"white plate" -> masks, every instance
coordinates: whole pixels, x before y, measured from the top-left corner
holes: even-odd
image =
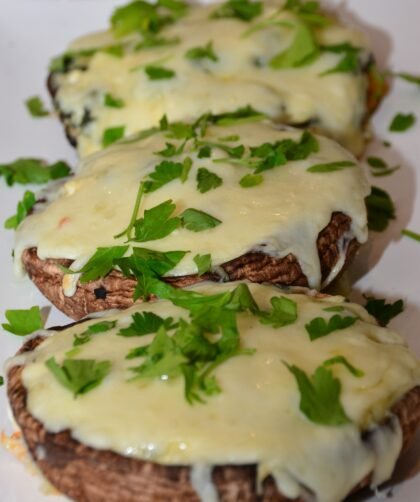
[[[23,105],[24,99],[36,94],[42,95],[48,103],[45,83],[48,62],[52,56],[61,53],[71,39],[84,33],[105,27],[113,6],[122,3],[114,0],[0,0],[0,164],[24,156],[38,156],[50,160],[65,159],[75,164],[76,156],[66,141],[58,121],[54,119],[31,119]],[[398,217],[384,234],[373,234],[352,268],[351,275],[356,280],[354,298],[361,299],[361,294],[367,292],[392,299],[403,297],[407,305],[404,313],[392,322],[392,327],[402,332],[411,346],[420,356],[420,336],[417,332],[420,315],[420,276],[419,269],[420,243],[400,236],[400,230],[407,227],[420,232],[420,182],[416,170],[419,156],[420,124],[420,88],[403,82],[397,82],[374,119],[374,128],[377,138],[390,140],[393,148],[385,149],[378,140],[369,147],[369,154],[382,156],[394,164],[401,164],[401,170],[389,177],[372,179],[373,183],[388,190],[396,203]],[[418,59],[420,7],[418,0],[350,0],[343,2],[331,0],[332,4],[338,5],[348,19],[368,34],[380,63],[395,69],[420,74]],[[0,502],[36,502],[65,500],[61,497],[44,494],[40,477],[31,475],[12,454],[0,447]],[[12,270],[11,251],[13,247],[13,234],[0,228],[0,300],[1,312],[10,308],[27,308],[33,305],[48,306],[48,302],[40,295],[29,280],[15,278]],[[419,500],[420,476],[415,476],[415,449],[402,465],[402,473],[411,473],[412,478],[396,486],[393,491],[395,502],[415,502]],[[21,198],[24,188],[8,188],[0,179],[0,223],[15,212],[16,203]],[[396,112],[414,112],[418,117],[419,123],[408,132],[400,134],[387,133],[389,122]],[[4,333],[0,333],[0,364],[17,350],[21,342],[20,338]],[[12,431],[6,409],[5,387],[0,389],[0,430]],[[52,308],[47,325],[61,324],[67,321],[64,315]],[[417,457],[417,472],[420,467]]]

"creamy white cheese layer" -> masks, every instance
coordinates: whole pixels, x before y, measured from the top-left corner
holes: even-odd
[[[74,358],[111,361],[111,370],[99,387],[74,399],[72,392],[61,385],[44,364],[52,356],[60,364],[72,346],[74,335],[81,333],[98,319],[66,329],[48,338],[31,353],[26,354],[26,365],[22,377],[27,390],[29,411],[52,433],[71,428],[73,437],[95,448],[111,449],[121,454],[166,464],[193,465],[192,482],[199,492],[211,494],[211,465],[257,463],[260,481],[272,473],[280,491],[291,498],[299,497],[304,487],[315,493],[318,501],[339,501],[369,473],[373,471],[375,485],[389,478],[401,448],[401,430],[396,419],[386,427],[377,425],[387,418],[391,407],[409,390],[420,383],[420,364],[410,352],[401,337],[389,329],[379,327],[362,307],[344,301],[342,297],[315,298],[300,293],[286,296],[297,303],[298,320],[282,329],[260,323],[257,317],[249,313],[239,313],[237,317],[241,348],[256,349],[253,355],[236,356],[221,364],[214,373],[221,390],[219,394],[206,397],[206,403],[189,405],[184,396],[183,378],[129,380],[133,375],[129,368],[138,365],[143,359],[124,359],[129,350],[150,343],[154,335],[128,338],[116,335],[119,329],[129,326],[133,313],[148,311],[161,316],[188,319],[188,312],[165,301],[139,305],[118,314],[110,315],[104,319],[117,321],[115,329],[91,337]],[[340,355],[364,374],[356,378],[340,363],[329,367],[341,384],[340,400],[350,422],[343,425],[319,425],[309,420],[299,409],[300,396],[296,381],[284,364],[294,365],[310,375],[327,360]],[[352,326],[311,341],[304,326],[316,317],[330,318],[334,313],[323,309],[336,306],[345,308],[339,315],[360,317]],[[270,298],[286,295],[274,286],[248,285],[261,310],[270,310]],[[194,289],[200,293],[213,294],[232,289],[232,285],[206,285]],[[361,430],[371,430],[370,440],[361,441]],[[24,364],[21,355],[14,364]]]
[[[78,137],[78,149],[82,157],[101,149],[103,132],[110,127],[125,126],[125,135],[156,125],[164,113],[172,121],[190,119],[207,112],[220,113],[230,111],[249,104],[278,121],[293,125],[309,123],[314,128],[336,139],[357,154],[361,152],[363,145],[362,123],[366,113],[367,78],[363,72],[339,72],[321,76],[322,73],[337,66],[344,57],[343,53],[323,52],[313,63],[296,68],[272,69],[267,62],[292,45],[298,19],[294,13],[282,10],[283,2],[264,2],[264,13],[247,23],[237,18],[211,19],[215,6],[190,6],[188,13],[174,24],[166,26],[158,35],[170,39],[179,38],[179,44],[136,51],[128,48],[121,58],[102,52],[95,52],[84,69],[75,69],[55,77],[59,89],[55,97],[63,113],[71,115],[71,121],[77,126],[85,122],[87,110],[92,120],[83,126]],[[361,49],[361,61],[368,61],[367,43],[362,34],[333,20],[330,25],[315,30],[315,36],[320,46],[350,44]],[[69,49],[74,51],[107,46],[123,41],[133,48],[141,38],[139,34],[130,35],[125,39],[115,39],[109,31],[83,37],[72,44]],[[210,59],[192,60],[184,56],[190,48],[204,47],[211,41],[217,62]],[[144,70],[147,65],[162,66],[175,72],[175,77],[159,80],[150,80]],[[124,101],[123,108],[104,107],[104,98],[107,93]],[[272,17],[284,24],[263,26]],[[262,24],[263,28],[250,33],[245,33]]]
[[[343,241],[342,253],[345,257],[346,245],[354,236],[361,244],[367,239],[365,198],[368,193],[368,186],[361,168],[358,164],[339,171],[322,173],[307,172],[308,168],[316,164],[345,161],[356,163],[355,159],[341,147],[329,139],[318,137],[319,152],[310,154],[306,160],[292,161],[261,173],[265,179],[260,185],[244,189],[238,182],[253,170],[227,161],[213,162],[218,159],[227,157],[226,152],[214,147],[210,158],[198,158],[197,150],[191,151],[194,140],[190,141],[182,154],[165,160],[180,162],[188,155],[192,160],[192,166],[186,181],[174,180],[155,191],[144,195],[137,217],[141,217],[145,210],[171,199],[176,205],[174,216],[191,207],[207,213],[222,221],[218,226],[199,232],[179,228],[162,239],[132,244],[160,251],[189,251],[180,263],[167,274],[176,276],[197,273],[197,267],[193,260],[196,255],[211,254],[213,266],[217,266],[253,250],[260,249],[272,256],[283,257],[291,253],[296,256],[311,287],[319,289],[321,285],[321,272],[316,242],[319,232],[326,227],[335,211],[340,211],[352,218],[351,229]],[[164,131],[141,141],[114,146],[84,161],[76,175],[63,184],[47,205],[25,219],[17,231],[15,247],[15,260],[17,268],[21,268],[21,254],[26,248],[37,247],[39,258],[66,258],[78,261],[74,266],[75,271],[92,256],[97,248],[124,244],[125,237],[115,238],[129,223],[139,185],[164,158],[156,153],[164,148],[166,141],[178,146],[185,140],[168,139]],[[231,126],[210,126],[200,141],[217,142],[232,147],[243,144],[246,148],[288,139],[300,140],[302,132],[294,130],[280,130],[269,123],[250,123]],[[223,179],[222,185],[205,193],[197,191],[197,171],[203,166]],[[327,281],[331,281],[341,269],[344,260],[340,260]],[[219,139],[234,135],[240,139],[224,143]]]

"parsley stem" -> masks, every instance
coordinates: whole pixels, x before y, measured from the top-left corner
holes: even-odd
[[[401,234],[405,236],[409,237],[417,241],[420,241],[420,234],[417,233],[407,229],[403,229],[405,230],[402,230]]]
[[[137,219],[137,215],[139,210],[143,194],[144,194],[144,182],[142,181],[139,186],[132,215],[129,223],[126,229],[125,229],[120,233],[114,236],[115,239],[121,237],[125,234],[128,240],[131,240],[131,233]]]

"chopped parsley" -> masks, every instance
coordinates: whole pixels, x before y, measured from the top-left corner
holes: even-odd
[[[404,132],[412,127],[416,123],[416,118],[414,114],[410,113],[408,114],[398,113],[393,119],[390,124],[389,129],[392,132]]]
[[[295,322],[297,318],[297,306],[296,302],[288,298],[284,297],[272,297],[270,301],[272,306],[271,312],[260,312],[260,322],[263,324],[267,324],[271,325],[275,328],[278,328],[286,326]]]
[[[108,107],[115,108],[122,108],[126,105],[125,104],[123,100],[115,97],[109,93],[106,93],[104,97],[104,105]]]
[[[212,42],[210,41],[203,47],[195,47],[188,50],[185,54],[186,59],[197,60],[208,59],[214,62],[218,62],[218,58],[214,51]]]
[[[1,387],[4,383],[4,379],[3,376],[0,375],[0,385]]]
[[[104,130],[102,138],[102,145],[104,148],[109,146],[117,141],[123,137],[124,137],[125,131],[125,126],[115,126],[117,127],[108,128]]]
[[[330,52],[338,54],[342,54],[343,56],[336,66],[332,68],[321,73],[321,76],[324,76],[336,73],[356,73],[360,71],[359,55],[361,48],[353,46],[348,43],[344,43],[335,45],[322,46],[322,50],[326,52]]]
[[[143,69],[150,80],[160,80],[173,78],[176,74],[174,70],[161,66],[153,65],[148,65]]]
[[[311,421],[321,425],[336,426],[345,424],[350,422],[340,402],[341,386],[340,382],[329,369],[322,365],[317,368],[312,376],[308,376],[305,372],[296,366],[286,364],[286,366],[295,378],[300,392],[300,411]]]
[[[111,272],[114,268],[115,260],[122,258],[128,249],[128,246],[115,246],[111,247],[99,247],[96,251],[84,266],[79,271],[73,271],[65,268],[63,272],[73,274],[78,273],[82,274],[79,279],[82,284],[102,278]]]
[[[239,184],[244,188],[248,188],[253,187],[259,185],[263,182],[264,178],[261,174],[248,174],[246,175],[240,179]]]
[[[408,229],[403,229],[405,230],[402,230],[401,234],[412,239],[420,242],[420,234],[415,232]]]
[[[210,271],[212,267],[212,261],[211,256],[212,255],[208,254],[203,255],[197,254],[193,259],[194,262],[197,266],[197,271],[199,276],[203,275]]]
[[[376,177],[388,176],[389,175],[400,169],[400,166],[398,165],[392,167],[387,164],[382,158],[372,156],[367,158],[367,162],[371,169],[371,174]]]
[[[36,96],[35,96],[28,98],[25,102],[27,109],[32,117],[40,118],[41,117],[49,116],[50,112],[45,108],[43,103],[40,97]]]
[[[358,317],[352,316],[345,316],[343,317],[338,314],[334,314],[329,320],[324,319],[326,318],[319,317],[312,319],[309,323],[305,325],[305,329],[309,335],[311,342],[317,339],[325,336],[335,331],[345,329],[353,325],[358,319]]]
[[[92,390],[100,384],[110,371],[111,367],[110,361],[98,361],[87,359],[64,359],[63,364],[60,366],[56,361],[54,356],[46,361],[46,366],[58,381],[61,384],[73,393],[74,397],[84,394]]]
[[[316,42],[313,34],[309,27],[304,22],[298,21],[294,24],[295,33],[294,38],[290,46],[282,52],[273,57],[270,61],[269,64],[274,70],[299,67],[312,63],[319,55],[319,48]]]
[[[256,17],[260,16],[263,11],[263,6],[262,2],[254,2],[250,0],[228,0],[227,2],[219,6],[212,14],[211,18],[237,18],[243,21],[249,22]]]
[[[240,108],[232,112],[228,112],[220,114],[212,115],[210,120],[215,124],[221,126],[226,126],[239,124],[263,120],[263,119],[267,118],[267,115],[255,109],[252,106],[248,105]]]
[[[135,45],[134,50],[136,51],[153,48],[157,47],[166,46],[176,45],[180,43],[180,38],[176,37],[169,38],[156,36],[147,36],[140,42]]]
[[[315,173],[326,173],[340,171],[347,168],[356,166],[356,163],[349,161],[336,161],[338,162],[333,162],[313,165],[307,169],[308,172]]]
[[[144,183],[144,189],[145,193],[153,192],[168,183],[176,179],[180,179],[183,183],[187,179],[190,168],[188,164],[164,160],[162,162],[155,166],[154,171],[148,175],[148,179]]]
[[[71,170],[67,163],[63,161],[58,161],[49,165],[44,160],[33,158],[21,158],[9,164],[0,164],[0,176],[3,176],[8,186],[11,186],[15,184],[42,184],[50,181],[68,176],[70,174]]]
[[[392,319],[404,311],[404,305],[403,300],[400,299],[392,303],[386,303],[386,299],[377,299],[373,297],[365,296],[366,300],[365,309],[377,320],[380,325],[385,326],[389,323],[391,319]]]
[[[183,143],[178,147],[177,148],[174,144],[167,142],[166,143],[165,149],[155,152],[155,154],[168,158],[178,155],[182,154],[183,151],[185,147],[185,142]]]
[[[325,361],[324,360],[323,366],[326,367],[331,366],[335,364],[341,364],[354,376],[358,378],[360,378],[364,376],[364,372],[350,364],[348,360],[343,356],[335,356]]]
[[[222,223],[220,220],[203,211],[192,208],[188,208],[181,213],[180,217],[182,218],[183,226],[189,230],[195,232],[200,232],[217,226]]]
[[[102,321],[91,325],[83,332],[79,334],[74,334],[73,346],[76,347],[87,343],[91,340],[92,336],[106,332],[114,328],[116,324],[116,321]]]
[[[167,236],[177,229],[183,224],[179,217],[171,217],[176,207],[172,200],[168,200],[150,209],[144,211],[144,215],[143,218],[137,219],[134,225],[134,237],[131,239],[137,242],[143,242],[161,239]]]
[[[7,229],[16,229],[19,225],[26,217],[35,204],[36,200],[35,194],[31,191],[25,191],[22,200],[18,202],[16,214],[10,217],[5,221],[4,226]]]
[[[201,193],[205,193],[222,185],[223,181],[218,175],[212,172],[205,168],[199,168],[197,172],[196,178],[197,182],[197,188]]]
[[[163,326],[166,330],[172,329],[176,326],[173,321],[172,317],[163,318],[151,312],[145,311],[143,312],[137,312],[132,315],[132,323],[126,328],[121,329],[117,334],[118,336],[129,337],[139,337],[155,333]]]
[[[390,220],[395,219],[395,207],[391,198],[387,192],[375,186],[372,186],[370,195],[366,198],[366,202],[368,214],[368,227],[370,230],[380,232],[385,230],[388,226]]]
[[[404,72],[400,72],[395,74],[394,75],[410,83],[420,86],[420,77],[419,75],[415,75]]]
[[[28,309],[10,310],[6,310],[5,315],[8,323],[2,324],[2,328],[9,332],[19,336],[26,336],[42,328],[44,324],[42,320],[41,311],[37,305]]]

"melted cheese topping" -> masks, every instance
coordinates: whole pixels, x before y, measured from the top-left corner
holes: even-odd
[[[161,35],[168,38],[180,38],[179,44],[138,51],[127,49],[122,59],[103,52],[97,52],[89,61],[86,69],[74,69],[65,74],[56,74],[58,89],[56,99],[62,112],[71,115],[71,122],[77,126],[83,124],[87,110],[93,120],[82,128],[78,137],[78,151],[83,157],[100,149],[104,129],[124,125],[126,135],[155,125],[165,113],[171,122],[193,118],[207,112],[222,113],[250,104],[278,121],[293,125],[310,122],[314,128],[338,140],[358,155],[363,145],[362,123],[366,112],[367,77],[361,73],[334,73],[324,76],[320,74],[335,67],[343,58],[343,53],[324,52],[314,63],[297,68],[275,70],[268,65],[268,61],[289,47],[295,32],[290,26],[268,26],[244,37],[245,32],[274,15],[283,2],[266,3],[263,14],[249,23],[236,19],[210,19],[215,6],[191,6],[187,15],[162,30]],[[349,43],[357,47],[366,47],[366,42],[361,34],[351,29],[340,26],[334,23],[316,32],[317,42],[323,45]],[[112,45],[121,41],[114,39],[111,32],[103,32],[78,39],[69,49],[75,50]],[[218,62],[207,59],[193,61],[185,57],[185,53],[192,48],[205,46],[211,40]],[[150,80],[144,70],[145,66],[154,64],[164,66],[176,72],[175,77],[161,80]],[[103,106],[106,93],[123,100],[126,105],[120,109]],[[290,24],[296,22],[296,15],[284,10],[275,18]],[[139,41],[136,35],[129,38],[129,42]]]
[[[183,156],[169,159],[177,161],[188,155],[192,158],[193,164],[187,181],[174,180],[144,197],[139,213],[169,199],[175,202],[177,215],[187,208],[194,208],[208,213],[222,221],[217,227],[198,232],[181,228],[162,239],[139,244],[144,247],[160,251],[184,250],[189,252],[170,274],[175,276],[196,273],[197,269],[193,259],[196,254],[211,254],[213,266],[217,266],[255,249],[260,249],[273,256],[282,257],[292,253],[297,257],[311,287],[319,288],[321,284],[321,271],[316,243],[319,232],[328,225],[333,212],[340,211],[352,218],[351,230],[342,243],[342,254],[346,253],[346,244],[354,237],[363,244],[367,237],[365,197],[368,193],[368,186],[360,167],[356,166],[335,172],[319,174],[307,172],[308,167],[316,164],[355,159],[331,140],[319,137],[320,151],[304,160],[289,162],[282,166],[263,172],[264,182],[253,188],[243,188],[238,184],[241,178],[252,171],[247,167],[212,161],[227,156],[221,149],[213,149],[212,157],[199,159],[196,151],[191,153],[186,147]],[[166,141],[177,143],[161,134],[156,134],[140,142],[115,146],[85,161],[75,176],[62,185],[59,195],[45,209],[26,218],[16,233],[15,257],[17,265],[21,267],[21,254],[25,248],[37,247],[39,258],[65,258],[77,260],[73,267],[76,271],[99,247],[123,244],[126,238],[113,238],[127,226],[131,216],[139,184],[164,158],[153,153],[164,149]],[[237,134],[241,139],[225,144],[231,146],[240,144],[256,146],[289,138],[299,142],[302,132],[278,130],[267,122],[225,127],[208,127],[204,141],[219,142],[220,137]],[[204,166],[224,179],[222,186],[202,194],[197,190],[196,171]],[[332,280],[344,263],[342,259],[327,280]]]
[[[242,312],[237,317],[242,347],[256,349],[253,355],[233,357],[221,365],[214,371],[222,393],[207,398],[206,404],[191,405],[184,399],[183,378],[127,381],[132,375],[128,368],[138,365],[141,359],[125,360],[129,349],[150,343],[154,335],[127,338],[115,335],[118,330],[129,325],[134,312],[149,311],[159,315],[188,318],[186,311],[165,301],[140,305],[107,318],[118,321],[115,329],[92,337],[90,342],[82,346],[77,359],[111,360],[112,370],[97,388],[76,398],[56,380],[43,363],[53,355],[60,364],[72,345],[74,334],[79,334],[97,320],[71,327],[48,338],[31,353],[26,355],[27,364],[21,377],[28,392],[28,410],[53,433],[69,428],[75,438],[95,448],[112,449],[120,454],[167,464],[194,465],[191,481],[199,493],[214,497],[209,467],[220,464],[244,464],[257,463],[260,481],[272,473],[282,493],[292,498],[302,495],[303,486],[315,493],[320,501],[339,501],[369,473],[373,471],[375,483],[380,483],[390,476],[402,443],[398,421],[391,421],[389,426],[376,426],[387,417],[390,408],[409,390],[420,383],[420,365],[396,333],[378,326],[364,309],[339,297],[319,299],[300,294],[287,296],[297,302],[298,318],[294,324],[278,329],[260,323],[256,316]],[[299,410],[300,395],[295,380],[283,363],[294,364],[310,375],[328,358],[342,355],[365,374],[358,379],[340,364],[330,367],[341,383],[341,402],[351,423],[339,426],[322,426],[308,420]],[[337,331],[311,342],[304,326],[315,317],[331,317],[322,309],[338,305],[345,307],[344,315],[359,315],[359,320],[349,328]],[[281,294],[277,288],[250,284],[250,289],[261,309],[269,310],[271,297]],[[227,285],[204,285],[195,289],[208,294],[227,290]],[[360,429],[372,431],[370,441],[361,441]]]

